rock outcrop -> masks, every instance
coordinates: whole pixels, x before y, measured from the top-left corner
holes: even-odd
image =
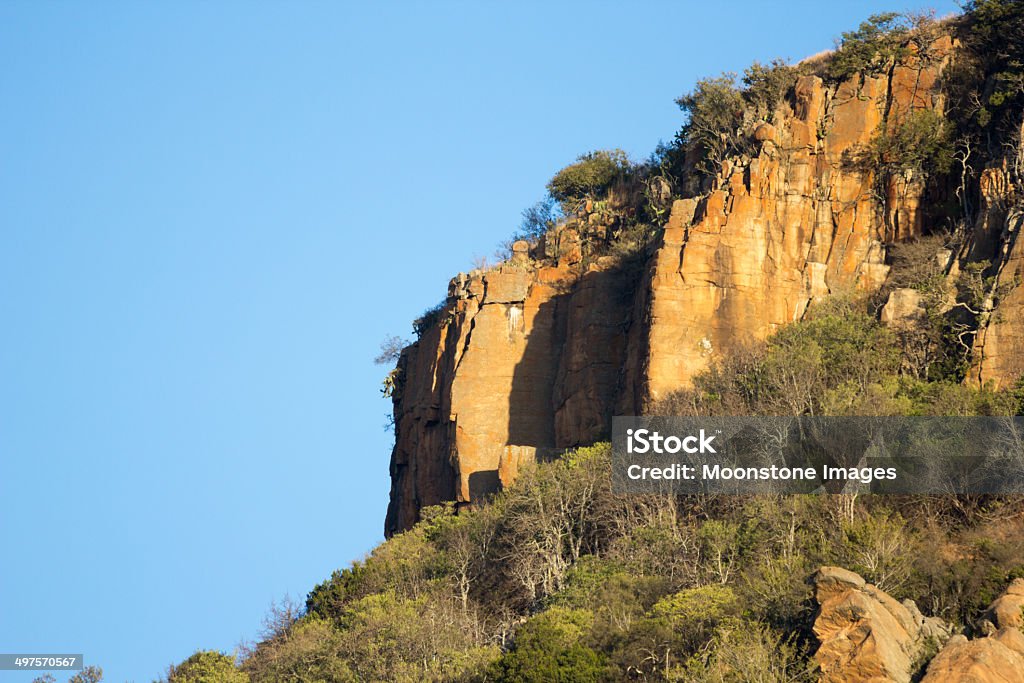
[[[971,640],[960,634],[950,636],[950,628],[939,619],[923,616],[912,601],[899,602],[855,573],[838,567],[822,567],[812,578],[819,609],[812,629],[820,644],[813,659],[819,666],[821,683],[908,683],[924,674],[921,683],[1024,683],[1024,579],[1016,579],[986,611],[978,626],[985,636]]]
[[[997,387],[1013,381],[1024,373],[1024,354],[1020,353],[1024,339],[1024,287],[1016,286],[1024,280],[1024,240],[1018,239],[1024,223],[1024,213],[1011,207],[1010,197],[1014,192],[1006,169],[992,168],[983,172],[980,185],[982,205],[969,248],[976,251],[978,258],[994,254],[991,272],[994,279],[991,294],[981,305],[981,326],[975,340],[974,355],[975,359],[974,378],[978,384],[990,383]]]
[[[948,639],[950,631],[941,620],[924,617],[911,600],[900,603],[853,572],[835,567],[822,567],[812,578],[819,610],[813,626],[813,631],[820,644],[813,658],[820,668],[820,682],[825,683],[908,683],[928,649]]]
[[[989,635],[971,641],[962,635],[953,636],[929,664],[922,683],[1024,683],[1024,633],[1020,630],[1024,622],[1024,580],[1016,578],[1002,596],[996,599],[986,612],[981,623],[981,629]]]
[[[663,231],[638,254],[625,257],[601,256],[587,246],[606,238],[609,228],[593,205],[550,232],[538,244],[516,243],[511,260],[496,268],[453,278],[443,314],[401,357],[395,378],[394,405],[396,440],[391,462],[392,492],[385,529],[389,535],[415,524],[421,507],[450,500],[466,505],[510,482],[523,464],[608,437],[612,414],[632,414],[684,387],[711,362],[802,317],[811,303],[828,294],[878,290],[887,276],[886,245],[921,234],[927,216],[923,181],[899,173],[880,188],[880,179],[849,161],[884,126],[894,125],[912,111],[943,106],[936,82],[954,47],[949,36],[937,39],[926,61],[912,56],[881,75],[857,75],[838,85],[826,85],[818,76],[803,75],[771,119],[752,128],[753,154],[727,159],[699,196],[675,201]],[[989,316],[978,339],[980,380],[1007,378],[1023,363],[1012,351],[1021,340],[1024,300],[1008,297],[998,306],[1009,314]],[[999,273],[1007,279],[1024,267],[1024,243],[1004,238],[1007,255]],[[989,215],[977,234],[989,240],[995,224],[1008,225],[1005,213]]]
[[[1008,628],[1021,629],[1024,625],[1024,579],[1018,578],[1013,581],[1004,593],[991,604],[983,617],[983,623],[987,626],[986,630],[998,630]]]
[[[1024,683],[1024,636],[1018,629],[1004,629],[992,636],[981,639],[969,640],[961,635],[954,636],[931,662],[921,683]]]
[[[910,288],[898,288],[891,292],[880,313],[880,321],[894,328],[913,326],[923,319],[926,313],[922,300],[922,296],[918,290]]]

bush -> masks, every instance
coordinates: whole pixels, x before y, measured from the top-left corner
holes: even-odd
[[[335,619],[340,617],[346,603],[364,594],[365,569],[363,563],[355,561],[350,568],[334,571],[329,579],[315,586],[308,595],[306,602],[306,611],[308,615],[326,619]]]
[[[693,150],[697,156],[696,168],[703,176],[713,176],[720,172],[722,161],[729,155],[740,149],[739,129],[743,121],[745,103],[742,93],[735,85],[735,74],[725,73],[718,77],[699,80],[693,91],[677,98],[676,103],[687,116],[687,121],[677,135],[677,143],[688,150]]]
[[[908,581],[917,548],[916,538],[906,529],[906,521],[898,515],[882,510],[843,525],[843,566],[861,574],[867,580],[890,594],[896,594]]]
[[[734,352],[694,378],[694,389],[676,391],[647,408],[648,415],[799,415],[804,414],[859,415],[1014,415],[1021,409],[1021,398],[1013,388],[996,391],[961,384],[970,344],[959,337],[975,329],[968,323],[953,324],[948,317],[926,322],[935,328],[925,333],[946,338],[927,342],[942,345],[928,358],[917,358],[925,371],[907,365],[895,333],[864,311],[861,306],[841,301],[820,302],[804,320],[784,327],[764,343]],[[965,270],[960,284],[960,301],[976,302],[992,283],[982,275],[983,264]],[[955,353],[955,345],[960,343],[961,353]]]
[[[447,308],[447,300],[445,300],[428,309],[419,317],[413,321],[413,330],[418,340],[428,330],[440,323],[446,318]]]
[[[681,640],[686,651],[694,651],[702,644],[708,641],[715,627],[725,619],[739,615],[741,611],[739,602],[733,589],[724,585],[708,585],[683,590],[666,597],[656,603],[651,610],[653,617],[665,620],[677,637]]]
[[[470,617],[459,610],[442,595],[408,599],[390,589],[363,598],[351,604],[342,616],[339,643],[345,661],[360,681],[399,681],[411,683],[426,681],[458,680],[469,671],[481,669],[498,656],[496,648],[485,646],[472,637],[475,626]]]
[[[615,182],[624,178],[632,166],[627,154],[620,149],[595,151],[579,156],[575,162],[559,171],[549,182],[547,186],[550,196],[561,204],[562,211],[566,214],[574,213],[585,200],[595,198],[609,189]]]
[[[670,680],[689,681],[693,683],[746,683],[752,681],[760,683],[809,683],[815,679],[813,670],[797,647],[782,635],[763,625],[749,622],[737,622],[719,630],[705,655],[694,658],[684,670],[677,670]]]
[[[882,71],[889,63],[902,57],[905,52],[904,43],[907,37],[910,24],[906,15],[890,12],[873,15],[860,25],[857,30],[843,33],[838,43],[836,53],[832,55],[828,63],[827,74],[835,82],[841,81],[858,74],[873,75]]]
[[[966,113],[974,126],[996,132],[999,138],[1019,125],[1019,113],[1024,97],[1024,6],[1016,0],[970,0],[965,3],[967,28],[963,36],[965,45],[974,57],[974,74],[969,70],[963,73],[965,82],[957,84],[968,91],[963,98],[956,98],[957,109]]]
[[[216,651],[200,651],[195,653],[180,664],[169,668],[167,679],[168,683],[248,683],[250,677],[235,666],[234,658]]]
[[[549,196],[522,211],[522,220],[518,232],[513,235],[512,241],[523,239],[530,241],[534,241],[545,235],[555,224],[559,216],[559,212],[553,197]]]
[[[306,617],[293,625],[285,632],[264,641],[248,653],[242,664],[242,669],[253,683],[276,683],[280,681],[302,681],[310,683],[353,683],[358,680],[343,657],[340,633],[328,622],[316,617]]]
[[[847,385],[860,394],[879,378],[896,373],[900,362],[891,333],[857,305],[839,301],[822,303],[802,321],[784,327],[763,345],[733,355],[694,378],[694,391],[679,393],[654,410],[672,410],[682,414],[756,414],[779,415],[821,414],[831,390]]]
[[[550,681],[561,681],[567,683],[588,683],[603,680],[607,671],[607,667],[602,656],[580,642],[587,636],[593,621],[593,615],[586,611],[554,607],[533,617],[522,626],[516,634],[513,648],[502,656],[493,666],[492,671],[497,681],[504,683],[546,683]]]
[[[883,128],[874,136],[865,153],[858,161],[869,170],[873,170],[884,178],[909,171],[925,178],[948,173],[953,161],[953,147],[951,126],[941,114],[932,109],[920,109],[910,112],[905,119],[893,126]]]
[[[753,107],[756,118],[771,121],[774,117],[774,111],[794,84],[798,73],[797,69],[788,65],[784,60],[776,59],[765,65],[755,62],[745,70],[742,80],[746,88],[743,94],[744,99]]]

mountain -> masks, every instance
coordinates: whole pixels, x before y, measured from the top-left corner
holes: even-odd
[[[395,437],[385,543],[313,588],[304,603],[272,609],[260,642],[247,644],[237,658],[202,650],[167,672],[169,681],[490,681],[501,682],[694,681],[700,683],[881,683],[1024,682],[1024,498],[1007,495],[620,495],[612,489],[609,435],[612,415],[1017,416],[1024,414],[1024,243],[1018,239],[1024,216],[1024,5],[1016,0],[972,0],[961,17],[879,14],[844,35],[836,51],[796,63],[753,64],[743,75],[706,78],[678,100],[683,120],[676,139],[639,163],[617,150],[589,151],[550,179],[547,201],[529,209],[502,262],[453,277],[443,302],[414,322],[417,339],[400,350],[383,386],[394,405]]]
[[[1022,276],[1024,243],[1019,243],[1020,144],[987,145],[949,109],[971,89],[992,90],[968,46],[978,46],[962,23],[948,20],[897,29],[895,36],[867,27],[850,35],[839,57],[874,41],[879,52],[865,53],[855,65],[834,55],[748,72],[746,92],[734,94],[744,113],[716,134],[734,138],[711,164],[707,149],[690,140],[676,178],[666,163],[631,168],[602,194],[573,196],[565,216],[533,242],[519,241],[509,261],[453,278],[446,299],[398,361],[393,394],[396,441],[391,461],[392,493],[384,530],[389,536],[417,522],[420,508],[450,500],[466,506],[510,484],[523,464],[608,438],[611,416],[640,414],[672,392],[692,386],[694,377],[717,361],[807,315],[815,303],[836,294],[874,296],[915,287],[893,263],[900,246],[930,238],[939,272],[953,285],[964,271],[980,271],[983,282],[977,316],[957,323],[972,347],[965,379],[978,385],[1009,386],[1024,370],[1023,289],[1007,287]],[[1019,141],[1021,118],[1011,117],[1017,128],[999,135]],[[954,297],[955,314],[974,304]],[[888,314],[907,297],[899,291]]]

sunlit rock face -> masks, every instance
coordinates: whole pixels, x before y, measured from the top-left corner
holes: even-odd
[[[1024,624],[1024,579],[1015,579],[1003,594],[988,608],[979,625],[985,636],[970,640],[962,635],[955,636],[946,643],[928,665],[921,683],[951,683],[968,681],[974,683],[1024,683],[1024,633],[1020,630]]]
[[[983,310],[991,305],[993,310],[984,310],[982,317],[982,324],[975,339],[973,358],[975,362],[970,379],[980,385],[989,384],[999,388],[1017,380],[1024,372],[1024,288],[1016,285],[1024,281],[1024,240],[1018,239],[1024,223],[1024,213],[1013,207],[1012,196],[1020,190],[1011,186],[1006,169],[990,168],[982,173],[980,185],[981,207],[970,247],[980,252],[977,256],[986,257],[993,263],[992,276],[996,278],[996,291],[1003,292],[998,301],[983,301]]]
[[[913,601],[899,602],[884,591],[868,583],[856,573],[837,567],[822,567],[812,577],[818,609],[812,630],[819,644],[813,659],[820,669],[819,682],[824,683],[910,683],[921,658],[926,655],[929,647],[936,647],[950,639],[950,628],[939,619],[923,616]]]
[[[829,294],[877,290],[888,273],[885,245],[922,234],[926,213],[923,182],[902,175],[881,189],[873,176],[852,167],[848,158],[883,126],[899,121],[913,110],[943,106],[935,83],[953,48],[947,36],[932,45],[927,62],[912,55],[888,72],[827,86],[816,76],[802,76],[769,123],[755,127],[756,156],[729,159],[701,196],[676,201],[656,242],[636,258],[586,258],[584,242],[603,237],[605,229],[596,213],[574,217],[533,246],[518,242],[511,260],[496,268],[460,275],[451,281],[445,313],[401,357],[394,400],[396,441],[391,462],[392,492],[385,528],[389,535],[414,525],[422,507],[450,500],[465,506],[511,482],[524,464],[608,437],[612,414],[636,414],[651,402],[687,385],[708,363],[801,317],[813,301]],[[1009,316],[995,316],[979,340],[983,360],[976,373],[983,379],[1002,377],[1022,362],[1007,349],[1019,348],[1020,322],[1003,323]],[[1021,262],[1019,245],[1006,250]]]

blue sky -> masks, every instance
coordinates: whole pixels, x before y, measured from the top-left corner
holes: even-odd
[[[833,38],[876,11],[925,7],[880,1],[487,3],[71,2],[8,0],[0,4],[0,601],[0,652],[78,652],[107,671],[107,681],[149,681],[199,647],[232,651],[240,640],[254,637],[270,602],[287,594],[301,601],[313,585],[381,541],[391,435],[382,428],[389,405],[378,392],[385,370],[371,363],[381,339],[390,334],[410,335],[410,320],[443,297],[448,279],[510,234],[553,172],[589,149],[620,147],[641,159],[682,122],[673,100],[703,77],[779,56],[796,59],[831,47]],[[31,675],[0,673],[0,681],[30,681]],[[930,3],[942,14],[956,9],[949,1]]]

